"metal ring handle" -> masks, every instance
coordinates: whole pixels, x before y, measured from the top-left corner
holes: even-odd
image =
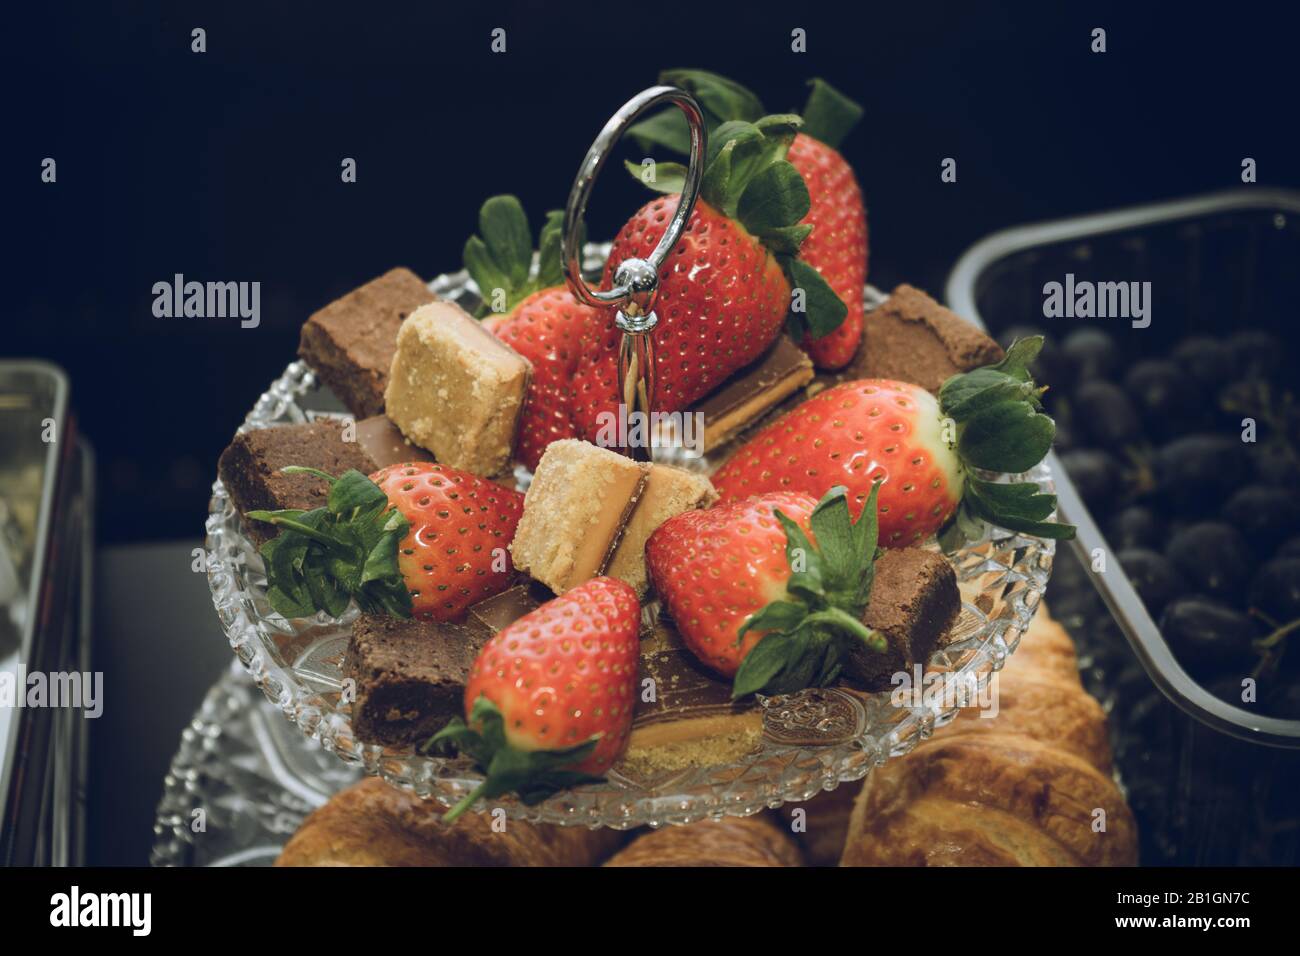
[[[624,284],[605,291],[591,290],[581,275],[579,237],[590,193],[614,146],[630,124],[648,109],[664,103],[673,103],[684,112],[690,131],[690,153],[685,182],[675,214],[655,249],[646,261],[652,266],[656,277],[664,259],[679,239],[696,201],[702,176],[707,136],[702,110],[693,96],[684,90],[668,86],[655,86],[642,91],[624,104],[611,118],[598,135],[581,163],[566,204],[562,230],[561,251],[567,283],[575,298],[591,307],[634,305],[637,311],[648,312],[656,289],[634,289]],[[648,293],[648,301],[636,301],[638,292]]]

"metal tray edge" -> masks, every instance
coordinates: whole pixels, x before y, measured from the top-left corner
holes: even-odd
[[[945,283],[945,299],[952,310],[988,331],[975,305],[975,285],[980,274],[1002,257],[1033,247],[1230,210],[1272,208],[1300,213],[1300,192],[1274,188],[1228,190],[1207,195],[1135,206],[1002,230],[978,241],[957,260]],[[1300,721],[1262,716],[1225,703],[1206,691],[1181,667],[1126,576],[1120,574],[1092,574],[1093,581],[1153,683],[1171,702],[1200,722],[1244,741],[1289,749],[1300,749]],[[1057,481],[1058,506],[1062,516],[1079,529],[1073,546],[1086,565],[1095,548],[1113,553],[1053,450],[1047,458]]]

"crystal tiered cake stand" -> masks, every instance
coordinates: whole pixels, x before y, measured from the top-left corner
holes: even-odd
[[[734,763],[673,772],[652,780],[631,780],[614,771],[604,782],[561,793],[531,807],[505,796],[493,802],[512,817],[552,823],[626,828],[644,824],[685,823],[712,816],[749,814],[790,801],[806,800],[821,790],[864,777],[877,764],[904,753],[956,714],[956,705],[946,700],[896,707],[888,692],[865,697],[832,688],[763,699],[764,731],[760,748]],[[482,779],[465,759],[418,755],[412,748],[386,748],[357,740],[350,725],[351,705],[342,700],[342,664],[355,608],[336,620],[322,614],[312,619],[286,620],[269,606],[263,561],[241,531],[241,520],[220,480],[214,483],[207,526],[208,578],[215,607],[236,655],[265,694],[305,733],[346,763],[451,806]],[[950,672],[954,684],[980,690],[1013,651],[1041,599],[1050,574],[1055,543],[994,529],[989,536],[951,556],[964,596],[963,610],[949,644],[934,654],[927,668]],[[293,362],[258,400],[241,428],[252,429],[304,422],[322,415],[341,415],[338,404],[303,363]],[[472,310],[478,293],[464,272],[436,278],[431,290]],[[1043,466],[1015,480],[1036,481],[1048,493],[1054,488]],[[587,246],[585,266],[598,269],[609,247]],[[727,456],[725,446],[696,463],[706,468]],[[879,301],[879,293],[869,289],[868,301]]]
[[[616,767],[602,782],[559,793],[529,807],[509,796],[492,801],[511,817],[556,824],[615,827],[687,823],[709,817],[750,814],[864,777],[876,765],[901,754],[955,716],[962,698],[939,694],[894,701],[888,692],[868,696],[831,687],[760,699],[764,728],[758,748],[732,763],[670,771],[650,779],[626,777]],[[617,309],[615,324],[624,333],[619,380],[629,405],[652,407],[654,300],[662,257],[674,246],[694,198],[707,138],[697,104],[683,91],[657,86],[633,98],[607,123],[581,165],[565,211],[563,250],[569,287],[582,302]],[[263,561],[241,531],[240,518],[220,480],[214,483],[207,526],[208,576],[215,607],[236,655],[267,696],[306,734],[346,763],[450,807],[482,782],[468,759],[419,755],[412,747],[388,748],[359,741],[352,730],[350,703],[344,700],[342,667],[355,607],[338,620],[320,614],[312,619],[286,620],[269,606]],[[609,254],[609,245],[577,245],[587,197],[618,136],[641,111],[668,102],[681,108],[692,130],[691,160],[677,211],[649,259],[617,262],[611,290],[596,291],[584,281],[599,274]],[[1016,646],[1044,593],[1054,553],[1054,543],[996,529],[951,557],[965,601],[948,643],[929,659],[928,671],[949,673],[948,685],[978,695]],[[342,412],[306,365],[295,361],[257,402],[242,429],[274,427]],[[433,280],[431,291],[472,311],[479,305],[479,291],[463,271]],[[708,471],[724,460],[735,445],[713,449],[689,465]],[[1043,467],[1014,478],[1053,491],[1048,471]],[[881,295],[868,287],[867,303],[879,303]]]

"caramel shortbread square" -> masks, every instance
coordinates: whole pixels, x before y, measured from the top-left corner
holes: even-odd
[[[455,303],[438,301],[417,309],[402,325],[385,395],[387,415],[410,441],[429,450],[439,462],[481,476],[493,476],[505,470],[511,459],[516,431],[531,372],[530,363],[496,338]]]
[[[544,453],[525,496],[524,510],[510,548],[514,564],[559,594],[605,571],[648,478],[649,466],[633,461],[613,451],[573,438],[551,443]]]
[[[639,597],[644,597],[649,585],[644,553],[646,541],[657,528],[671,518],[688,510],[707,507],[717,500],[718,495],[707,477],[682,469],[655,463],[650,469],[645,487],[616,547],[606,572],[610,576],[622,579],[636,590]]]

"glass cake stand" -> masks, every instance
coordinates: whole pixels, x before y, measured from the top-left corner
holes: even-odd
[[[360,770],[339,761],[317,743],[307,739],[263,696],[245,669],[233,660],[229,669],[209,691],[181,735],[180,744],[163,782],[163,792],[156,814],[150,863],[155,866],[270,866],[306,816],[338,791],[362,778]]]
[[[683,824],[710,817],[748,815],[862,778],[876,765],[906,752],[956,715],[957,704],[941,700],[914,706],[895,706],[888,691],[869,696],[829,687],[762,699],[763,733],[759,748],[734,763],[668,772],[653,779],[633,779],[612,771],[604,782],[562,792],[530,807],[508,796],[491,801],[513,818],[564,825],[606,826],[623,829],[641,825]],[[337,620],[322,614],[310,619],[286,620],[269,607],[263,561],[241,531],[240,519],[220,479],[214,483],[207,523],[208,579],[216,611],[238,659],[269,699],[307,735],[347,764],[450,807],[482,780],[468,759],[418,755],[411,747],[387,748],[356,739],[350,723],[350,704],[341,701],[342,667],[356,605]],[[945,671],[979,691],[1012,653],[1042,598],[1052,568],[1054,542],[997,530],[951,557],[964,597],[962,612],[948,644],[933,655],[926,668]],[[241,429],[300,423],[324,415],[341,415],[340,407],[305,364],[294,361],[258,400]],[[435,278],[430,289],[473,310],[478,292],[464,272]],[[586,265],[595,274],[608,252],[608,244],[587,246]],[[1014,479],[1033,481],[1052,492],[1050,473],[1042,466]],[[728,446],[693,464],[707,469],[725,457]],[[878,291],[868,288],[868,304],[883,301]]]

